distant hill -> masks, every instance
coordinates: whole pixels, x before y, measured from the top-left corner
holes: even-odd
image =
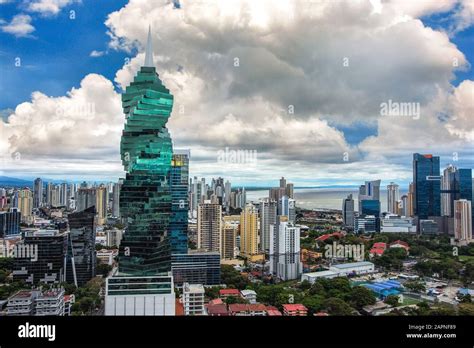
[[[32,187],[33,184],[32,181],[21,179],[3,176],[0,176],[0,186],[15,187],[24,187],[29,186],[27,187]]]

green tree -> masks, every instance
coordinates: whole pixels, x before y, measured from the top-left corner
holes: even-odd
[[[325,301],[324,297],[316,295],[317,296],[307,296],[303,298],[302,303],[308,310],[308,314],[311,315],[320,311],[323,307],[324,299]]]
[[[300,283],[299,288],[304,291],[305,290],[307,290],[311,288],[311,283],[307,280],[305,280]]]
[[[426,288],[424,284],[422,282],[416,281],[409,281],[403,284],[405,288],[409,289],[411,291],[419,293],[425,292]]]
[[[350,300],[353,307],[359,310],[368,305],[372,305],[376,303],[376,298],[373,292],[365,287],[361,286],[357,286],[352,289],[350,296]]]
[[[394,307],[397,307],[399,304],[399,297],[395,295],[390,295],[386,297],[384,301],[385,303],[390,305]]]
[[[324,301],[323,308],[327,310],[329,314],[337,316],[345,316],[352,315],[353,309],[344,301],[338,298],[329,298]]]
[[[96,271],[98,275],[102,275],[103,277],[107,277],[111,270],[112,270],[112,266],[109,265],[104,263],[99,263],[97,266]]]

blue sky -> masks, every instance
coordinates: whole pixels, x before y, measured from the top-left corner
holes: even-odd
[[[31,16],[31,24],[36,29],[26,36],[19,36],[0,30],[0,95],[0,112],[6,109],[15,109],[19,103],[31,101],[31,94],[35,91],[40,91],[49,97],[58,97],[66,95],[73,87],[78,88],[86,75],[96,73],[113,82],[117,92],[121,91],[116,83],[117,71],[122,70],[126,58],[133,59],[138,53],[136,46],[124,44],[118,49],[109,48],[111,39],[107,32],[112,30],[115,38],[139,41],[143,37],[142,30],[138,34],[130,23],[121,23],[115,19],[108,25],[104,24],[108,15],[117,11],[128,11],[123,7],[129,2],[124,0],[103,0],[99,2],[91,0],[74,1],[59,10],[57,14],[46,14],[28,10],[27,5],[41,0],[25,1],[21,0],[0,5],[0,27],[11,22],[14,17],[20,14]],[[377,162],[380,155],[370,154],[373,145],[366,141],[371,137],[384,144],[384,135],[380,132],[381,126],[373,118],[344,122],[339,117],[325,119],[326,108],[322,108],[323,118],[329,128],[342,132],[344,144],[350,154],[360,160],[358,156],[365,156],[376,166],[371,168],[367,161],[366,173],[372,176],[377,175],[382,176],[386,173],[377,173]],[[450,40],[465,56],[471,66],[466,71],[456,71],[451,84],[457,88],[464,80],[474,80],[474,26],[470,25],[466,29],[450,34]],[[437,30],[451,32],[456,23],[453,16],[459,9],[460,4],[449,11],[419,17],[423,24]],[[308,175],[307,158],[302,156],[305,163],[294,180],[302,185],[334,184],[353,184],[342,176],[334,181],[330,174],[325,178],[320,175]],[[394,167],[386,172],[401,171],[393,178],[405,183],[409,181],[409,175],[406,174],[410,167],[412,150],[392,156],[391,161]],[[215,150],[195,150],[195,163],[202,163],[203,171],[197,171],[198,175],[224,175],[228,172],[208,166],[206,162]],[[257,185],[265,185],[282,175],[292,177],[286,173],[276,170],[268,177],[272,170],[263,169]],[[472,155],[460,148],[459,152],[463,154],[462,165],[472,166],[473,160]],[[180,140],[185,134],[175,136],[179,147],[190,147],[197,144]],[[9,176],[28,177],[38,175],[42,172],[26,173],[12,171]],[[89,178],[96,176],[113,179],[114,175],[108,173],[91,172]],[[253,178],[243,173],[242,177],[236,176],[234,180],[247,184]],[[79,180],[84,174],[84,170],[75,174],[68,172],[65,176]],[[320,154],[321,162],[325,165],[335,161],[325,159],[326,154]],[[163,52],[170,56],[171,48],[163,45]],[[269,102],[274,102],[271,91],[262,98],[268,98]],[[16,57],[21,58],[21,67],[14,67]],[[441,160],[442,164],[453,162],[445,155]],[[100,57],[90,57],[92,51],[102,52]],[[159,7],[165,11],[167,1],[161,1]],[[175,65],[180,63],[181,56],[174,56]],[[291,164],[286,162],[282,168],[296,168]],[[75,11],[75,18],[70,20],[70,11]],[[324,148],[334,146],[323,143],[319,148]],[[192,73],[190,66],[184,66],[185,71]],[[273,147],[265,143],[261,148],[266,149]],[[165,76],[167,67],[164,63],[162,67]],[[186,10],[187,4],[183,4],[180,11]],[[118,27],[127,34],[119,34]],[[453,152],[459,147],[462,142],[458,142]],[[260,149],[261,144],[254,144],[255,148]],[[62,173],[57,173],[52,177],[59,177]],[[249,97],[237,95],[244,100]],[[203,148],[210,145],[204,142]],[[342,174],[348,169],[341,169]],[[150,18],[143,22],[151,22]],[[231,91],[239,91],[237,87]],[[420,148],[420,152],[428,149]],[[285,161],[291,156],[286,155]],[[170,34],[163,32],[162,36]],[[369,81],[373,76],[367,76]],[[318,100],[325,100],[326,96]],[[293,126],[298,129],[299,124]],[[2,116],[7,114],[3,111]]]
[[[51,17],[33,16],[33,24],[36,30],[28,37],[19,37],[0,31],[0,68],[2,72],[0,109],[15,108],[20,102],[29,101],[32,91],[41,91],[49,96],[58,96],[63,95],[74,86],[78,86],[83,77],[89,73],[98,73],[112,80],[117,70],[123,66],[124,60],[128,55],[123,51],[108,50],[108,44],[109,38],[106,33],[107,29],[104,23],[108,14],[120,8],[128,2],[124,0],[100,0],[100,7],[95,0],[85,0],[81,3],[75,3],[68,6],[56,15]],[[14,16],[19,13],[18,4],[14,2],[1,5],[1,19],[8,21]],[[89,57],[92,50],[109,52],[101,57]],[[14,62],[16,57],[21,57],[23,68],[15,68]],[[71,10],[75,11],[75,19],[69,19]]]

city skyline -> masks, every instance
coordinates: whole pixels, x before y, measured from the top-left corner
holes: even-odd
[[[462,168],[472,168],[472,122],[473,106],[469,99],[474,90],[473,73],[469,62],[473,60],[472,28],[468,1],[455,1],[438,6],[428,2],[409,7],[400,2],[309,2],[282,4],[273,8],[270,2],[213,3],[162,2],[158,5],[118,2],[106,5],[95,15],[90,12],[90,2],[67,1],[53,8],[35,6],[19,7],[14,3],[1,4],[4,15],[0,35],[9,48],[0,55],[0,63],[5,74],[3,91],[0,151],[2,165],[0,176],[88,181],[116,181],[123,176],[118,147],[123,118],[120,108],[119,95],[143,62],[148,23],[152,24],[156,67],[177,101],[169,125],[174,147],[191,149],[190,176],[228,178],[234,185],[270,187],[281,176],[289,177],[296,186],[355,186],[366,180],[385,179],[407,187],[411,179],[411,153],[439,154],[442,169],[450,163]],[[52,36],[63,26],[77,34],[98,36],[73,55],[70,45]],[[227,151],[249,151],[238,163],[221,154]],[[36,78],[28,84],[16,84],[28,73]],[[53,87],[45,83],[56,75],[56,69],[62,74]],[[397,116],[395,106],[415,106]],[[79,72],[63,73],[72,66],[73,56]],[[206,16],[209,11],[220,14],[224,21]],[[21,15],[25,25],[15,25],[13,18]],[[336,27],[341,27],[339,35],[325,35]],[[43,66],[40,57],[46,57],[54,62]],[[91,26],[81,26],[86,14]],[[302,41],[294,48],[295,37]],[[40,44],[48,40],[48,50]],[[357,25],[362,17],[366,25]],[[85,62],[76,62],[81,55]],[[342,12],[346,22],[340,21]]]

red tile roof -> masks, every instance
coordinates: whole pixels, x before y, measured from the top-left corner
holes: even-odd
[[[307,311],[307,309],[304,305],[300,304],[283,304],[283,309],[287,311]]]
[[[216,305],[208,305],[207,307],[207,311],[209,315],[228,315],[228,313],[227,306],[224,304],[218,304]]]
[[[254,304],[249,304],[248,307],[249,311],[255,311],[253,312],[262,311],[266,311],[266,306],[262,304],[258,303]]]
[[[375,254],[380,256],[381,255],[384,253],[385,249],[381,248],[372,248],[370,251],[371,254]]]
[[[278,310],[268,310],[267,308],[267,315],[270,316],[282,316],[282,313]]]
[[[223,304],[223,303],[222,299],[218,298],[216,299],[212,299],[214,300],[209,301],[209,305],[212,305]]]
[[[378,243],[374,243],[372,247],[373,248],[381,248],[386,249],[387,245],[386,243],[382,242],[376,242]]]
[[[239,312],[247,312],[248,310],[248,304],[241,304],[235,303],[237,304],[231,304],[227,307],[229,307],[229,311],[232,312],[236,313]]]
[[[219,295],[233,295],[240,296],[240,293],[238,289],[222,289],[220,290],[219,291]]]

